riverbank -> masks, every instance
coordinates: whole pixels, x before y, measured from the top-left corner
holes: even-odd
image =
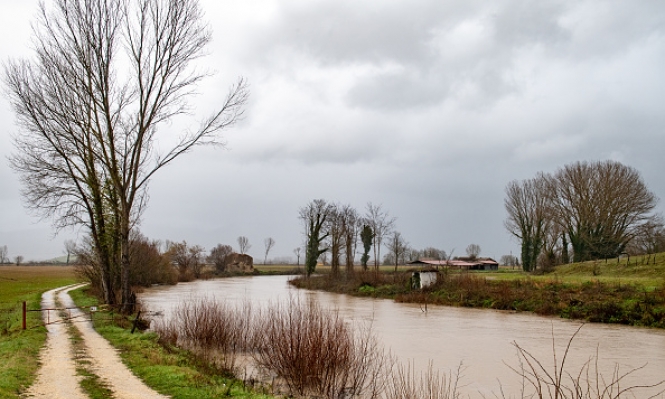
[[[216,368],[191,352],[171,345],[164,345],[157,334],[133,328],[136,315],[124,316],[105,309],[100,305],[97,298],[90,294],[85,288],[71,292],[72,298],[78,307],[98,306],[99,311],[93,315],[93,325],[96,331],[117,349],[125,365],[149,387],[165,395],[175,398],[199,398],[203,399],[223,397],[229,397],[249,399],[273,399],[271,395],[257,391],[226,371]]]
[[[535,314],[604,323],[616,323],[626,325],[665,328],[665,253],[647,258],[636,257],[620,260],[588,262],[561,266],[554,273],[538,276],[516,272],[490,273],[443,270],[439,271],[436,283],[421,290],[411,289],[410,272],[387,273],[360,272],[335,276],[330,274],[293,279],[290,283],[299,288],[319,290],[358,296],[392,299],[399,302],[493,309],[537,313]]]

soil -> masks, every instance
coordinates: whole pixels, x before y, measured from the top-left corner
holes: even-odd
[[[42,312],[48,331],[46,344],[40,355],[41,366],[36,381],[27,391],[23,398],[65,398],[70,399],[88,398],[80,386],[81,376],[77,375],[76,368],[77,362],[83,355],[90,364],[87,368],[100,378],[101,382],[111,391],[115,399],[169,398],[149,388],[123,364],[116,349],[95,331],[84,313],[75,306],[68,292],[82,285],[73,285],[49,291],[42,295]],[[84,354],[74,352],[68,330],[69,321],[79,331],[83,341]],[[49,309],[66,309],[66,312],[50,310]],[[62,316],[66,316],[66,321]]]

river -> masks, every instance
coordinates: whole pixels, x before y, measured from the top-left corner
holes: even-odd
[[[148,289],[138,297],[149,311],[162,311],[165,318],[181,301],[204,297],[226,300],[231,303],[249,300],[258,305],[285,300],[294,295],[318,301],[323,307],[337,309],[348,322],[372,323],[373,330],[382,343],[402,362],[412,362],[418,370],[423,370],[431,360],[435,368],[443,372],[455,371],[462,364],[461,390],[472,397],[499,395],[500,385],[509,395],[518,395],[520,380],[510,368],[519,366],[514,341],[546,365],[553,365],[553,343],[560,364],[568,340],[582,323],[576,321],[536,316],[531,314],[438,306],[429,305],[426,310],[421,305],[396,303],[390,300],[352,297],[344,295],[296,289],[287,284],[289,276],[264,276],[258,277],[241,277],[198,281],[170,286],[161,286]],[[611,378],[616,366],[621,374],[643,366],[623,384],[651,384],[665,379],[665,331],[615,325],[585,324],[572,343],[565,370],[578,372],[584,363],[597,354],[600,371],[607,378]],[[646,390],[635,397],[647,397]]]

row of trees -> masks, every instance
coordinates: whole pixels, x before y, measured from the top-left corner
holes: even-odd
[[[627,252],[642,253],[653,253],[665,250],[665,232],[661,216],[653,212],[657,202],[656,196],[650,191],[637,170],[616,161],[600,161],[596,162],[577,162],[564,166],[552,174],[540,173],[533,178],[509,183],[506,188],[505,208],[508,214],[504,225],[510,233],[520,240],[522,265],[525,271],[532,271],[539,265],[547,268],[557,264],[615,257]]]
[[[393,264],[396,270],[398,265],[424,258],[439,260],[447,260],[453,253],[447,254],[445,250],[430,247],[420,250],[412,248],[399,231],[395,229],[396,218],[392,217],[382,206],[369,202],[366,206],[364,214],[360,214],[356,209],[349,205],[328,202],[322,199],[316,199],[299,209],[299,216],[303,223],[306,244],[305,249],[305,263],[307,275],[313,273],[320,258],[324,257],[324,262],[329,258],[332,273],[338,273],[343,264],[348,272],[353,272],[356,254],[361,253],[360,263],[365,271],[372,251],[374,268],[378,270],[381,257],[381,248],[385,247],[388,252],[383,259],[383,264]],[[470,244],[466,250],[469,258],[476,258],[482,249],[476,244]],[[298,258],[299,265],[300,248],[295,248],[294,253]],[[359,251],[358,244],[362,246]]]
[[[362,216],[353,206],[327,202],[321,198],[313,201],[299,209],[299,217],[303,221],[306,239],[305,254],[305,264],[307,275],[313,273],[320,256],[325,253],[329,253],[331,269],[334,274],[338,273],[342,262],[346,267],[347,271],[352,272],[359,237],[363,247],[361,261],[363,268],[367,269],[367,263],[369,259],[369,252],[373,250],[375,267],[378,269],[382,242],[393,231],[395,220],[381,205],[367,204],[366,213]],[[397,234],[399,245],[403,243],[402,235]]]
[[[205,74],[193,68],[192,61],[203,55],[211,37],[197,0],[55,0],[51,9],[42,2],[38,20],[33,25],[34,58],[6,63],[5,81],[11,103],[23,131],[13,136],[15,151],[10,158],[11,167],[19,173],[23,186],[22,194],[28,206],[40,216],[50,218],[57,229],[76,225],[85,227],[89,235],[90,261],[97,273],[105,302],[111,304],[122,302],[122,311],[131,312],[131,244],[133,233],[148,199],[147,190],[149,181],[158,171],[197,145],[221,143],[217,133],[239,120],[248,95],[247,84],[242,78],[231,88],[217,110],[201,121],[199,126],[174,134],[168,141],[158,142],[164,127],[175,117],[188,113],[187,99]]]
[[[167,241],[163,243],[157,240],[151,240],[138,233],[134,233],[130,241],[130,279],[132,286],[149,286],[153,284],[173,284],[179,281],[189,281],[200,278],[207,272],[204,268],[208,265],[214,266],[214,272],[220,274],[227,271],[228,257],[235,252],[232,246],[219,243],[208,252],[201,245],[191,245],[185,241],[179,242]],[[95,255],[88,250],[89,246],[85,245],[72,250],[73,254],[77,255],[77,269],[79,273],[91,281],[95,288],[102,289],[100,269],[94,266]],[[114,284],[119,284],[120,275],[116,275],[117,280]]]

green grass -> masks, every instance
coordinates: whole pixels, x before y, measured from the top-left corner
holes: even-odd
[[[649,256],[634,256],[627,258],[590,261],[557,266],[551,274],[535,275],[518,270],[504,269],[497,272],[482,272],[478,274],[489,278],[498,280],[533,279],[539,281],[555,281],[580,284],[585,282],[596,281],[608,283],[630,284],[640,286],[650,291],[665,284],[665,252]]]
[[[22,331],[22,302],[26,301],[28,310],[36,310],[40,308],[41,294],[48,290],[77,282],[72,268],[60,266],[0,266],[0,398],[17,398],[33,382],[39,365],[38,354],[46,339],[46,328],[42,325],[40,312],[28,312],[27,319],[27,330]]]
[[[141,378],[147,385],[159,392],[175,399],[198,398],[214,398],[227,397],[261,399],[267,399],[273,397],[244,388],[241,382],[207,366],[195,358],[192,354],[177,348],[165,348],[158,341],[158,336],[154,333],[137,331],[131,335],[131,326],[134,316],[126,317],[106,311],[101,311],[94,314],[95,329],[115,347],[119,349],[122,360],[134,374]],[[70,292],[78,307],[96,305],[98,301],[88,294],[85,288]]]

